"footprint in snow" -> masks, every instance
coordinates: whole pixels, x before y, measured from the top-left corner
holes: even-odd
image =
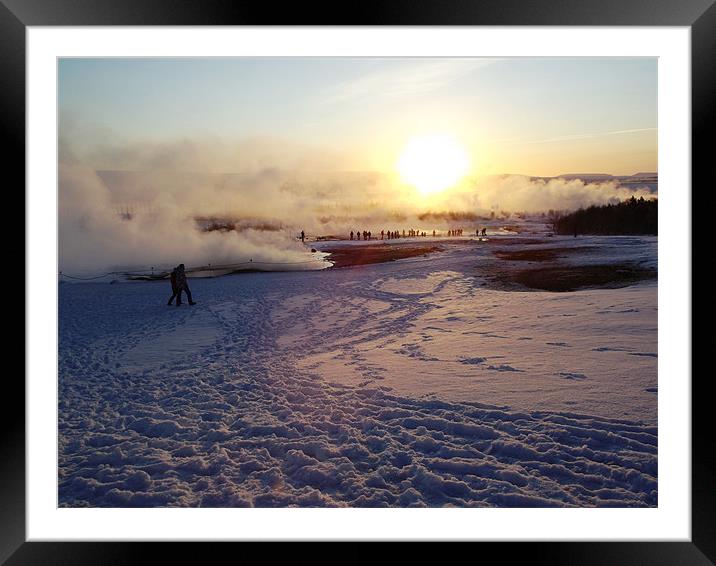
[[[466,364],[472,365],[481,364],[485,362],[487,358],[479,357],[476,357],[472,358],[465,358],[460,360],[461,363]]]
[[[488,369],[503,372],[521,372],[525,371],[523,370],[518,369],[506,364],[503,364],[499,365],[491,365],[486,368]]]
[[[587,379],[587,376],[583,374],[579,373],[569,372],[560,372],[560,374],[559,375],[566,379],[578,380]]]

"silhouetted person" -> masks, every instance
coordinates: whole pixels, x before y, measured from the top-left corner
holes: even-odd
[[[300,234],[300,238],[303,244],[305,241],[305,232],[302,230]]]
[[[354,238],[354,233],[352,230],[350,233],[350,240],[352,241]]]
[[[181,306],[181,294],[183,290],[186,293],[189,304],[192,305],[196,304],[192,298],[191,292],[188,286],[185,272],[185,268],[184,264],[180,264],[176,269],[176,275],[177,295],[176,306]]]
[[[179,293],[177,285],[177,268],[175,267],[170,274],[170,280],[172,291],[172,295],[169,300],[167,304],[170,307],[172,303]]]

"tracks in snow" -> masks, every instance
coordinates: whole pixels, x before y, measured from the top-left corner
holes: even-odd
[[[72,302],[85,297],[61,296],[60,361],[59,390],[59,498],[61,506],[652,506],[657,504],[657,428],[629,422],[562,413],[508,411],[500,407],[399,397],[380,385],[381,368],[364,366],[361,371],[375,377],[357,388],[329,382],[295,364],[302,354],[340,345],[349,359],[362,341],[381,339],[384,344],[401,345],[400,330],[433,307],[427,302],[406,299],[404,295],[350,285],[316,288],[328,284],[312,276],[278,290],[261,288],[260,279],[229,278],[219,285],[206,283],[201,300],[202,311],[134,308],[127,314],[118,300],[94,310],[72,309]],[[173,334],[196,332],[196,320],[204,331],[182,353],[159,356]],[[277,315],[276,304],[299,294],[310,284],[309,297]],[[364,313],[357,327],[353,315],[347,325],[340,320],[347,308]],[[142,355],[154,363],[140,370]],[[231,281],[254,287],[236,290]],[[322,322],[305,314],[320,311]]]

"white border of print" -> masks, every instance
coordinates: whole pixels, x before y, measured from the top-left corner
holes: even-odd
[[[506,27],[254,28],[249,27],[143,28],[116,27],[50,28],[28,27],[27,32],[27,277],[29,296],[27,307],[27,540],[223,540],[262,539],[633,540],[690,540],[690,444],[690,181],[690,28],[567,28]],[[659,506],[652,509],[96,509],[57,508],[57,296],[47,288],[57,277],[57,138],[55,128],[57,113],[57,57],[238,56],[288,56],[636,56],[659,57],[659,175],[660,225],[669,225],[669,237],[659,241],[659,441]]]

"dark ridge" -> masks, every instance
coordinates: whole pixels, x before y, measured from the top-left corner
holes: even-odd
[[[555,248],[546,248],[534,250],[529,249],[525,250],[500,250],[493,252],[495,256],[501,259],[511,261],[531,261],[535,262],[552,261],[569,254],[581,252],[582,253],[589,253],[590,247],[557,247]]]
[[[566,292],[589,288],[618,288],[628,286],[639,281],[658,278],[656,269],[645,268],[638,265],[626,263],[622,264],[587,265],[579,266],[558,266],[540,267],[518,271],[506,276],[513,282],[528,288],[556,292]]]

